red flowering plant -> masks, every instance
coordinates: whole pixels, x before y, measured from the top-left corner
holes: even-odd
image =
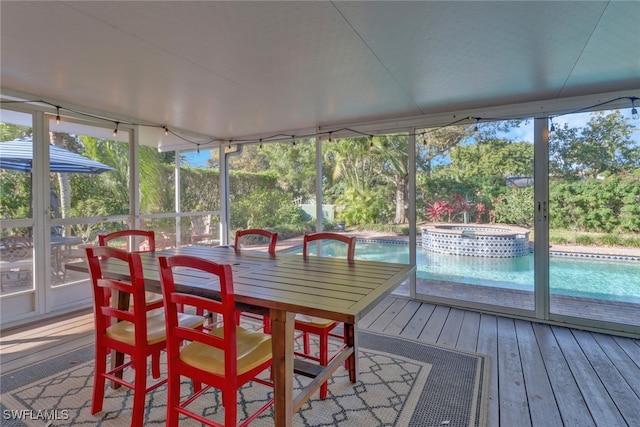
[[[427,213],[429,220],[433,222],[438,222],[442,221],[446,218],[446,222],[451,222],[462,221],[465,212],[475,216],[476,223],[480,223],[482,220],[484,215],[488,212],[486,206],[482,203],[472,203],[459,194],[452,194],[452,201],[442,200],[438,200],[428,206]]]

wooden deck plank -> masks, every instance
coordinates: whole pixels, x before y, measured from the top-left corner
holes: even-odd
[[[395,298],[387,297],[382,301],[358,322],[358,327],[367,328],[394,302]]]
[[[448,316],[450,309],[451,308],[439,305],[437,305],[417,339],[421,341],[429,343],[436,343]]]
[[[640,340],[634,340],[621,337],[616,337],[612,337],[616,342],[634,362],[638,366],[640,367]]]
[[[533,323],[532,326],[535,332],[539,349],[544,362],[546,372],[551,384],[558,409],[562,418],[564,425],[591,427],[596,425],[589,413],[588,407],[577,385],[564,355],[557,342],[556,337],[548,325],[537,324]]]
[[[627,424],[612,400],[608,395],[607,391],[573,334],[577,332],[564,328],[552,326],[552,329],[557,338],[558,342],[578,386],[585,400],[597,426],[622,426]]]
[[[425,303],[421,305],[402,332],[401,336],[411,339],[417,339],[420,334],[425,326],[429,318],[437,306]]]
[[[395,299],[387,308],[384,312],[380,313],[376,320],[371,323],[368,328],[376,331],[383,332],[387,327],[395,318],[406,304],[406,301],[399,299]]]
[[[409,321],[414,316],[421,305],[421,303],[417,301],[411,300],[405,300],[406,302],[402,309],[389,325],[389,326],[385,328],[384,333],[395,335],[401,335]]]
[[[456,348],[463,350],[475,352],[478,342],[478,336],[480,324],[480,314],[476,312],[464,311],[464,317],[456,344]]]
[[[509,425],[522,427],[531,426],[531,422],[527,397],[525,388],[523,372],[518,345],[514,321],[510,319],[500,317],[498,320],[498,356],[499,360],[498,371],[498,382],[500,401],[500,424],[505,426]]]
[[[620,341],[610,335],[600,334],[594,334],[594,337],[603,350],[607,355],[628,384],[633,389],[637,396],[640,396],[640,365],[635,362],[620,344]],[[640,347],[635,354],[636,356],[640,354]],[[629,342],[632,340],[625,340],[622,342]]]
[[[450,347],[455,347],[459,337],[462,324],[464,317],[464,311],[456,308],[451,308],[448,313],[446,320],[441,332],[438,337],[436,343],[439,345]]]
[[[73,338],[74,334],[81,334],[85,332],[87,325],[93,328],[94,320],[92,313],[64,322],[57,322],[42,327],[38,327],[39,332],[28,331],[17,336],[13,334],[9,336],[3,336],[0,340],[0,351],[4,356],[23,352],[27,352],[47,344],[66,339]]]
[[[488,426],[498,426],[500,421],[499,399],[498,378],[499,371],[498,366],[499,361],[498,354],[498,342],[497,317],[489,314],[481,314],[480,319],[479,334],[478,345],[476,351],[483,354],[490,356],[490,362],[489,395],[490,402],[488,412]]]
[[[544,362],[530,321],[516,320],[515,325],[520,356],[531,418],[531,421],[534,426],[557,426],[562,425],[562,419],[558,410],[548,376],[543,374],[545,370]]]
[[[581,331],[575,331],[574,335],[577,341],[596,373],[602,384],[613,401],[616,409],[624,418],[628,425],[636,426],[640,426],[640,398],[637,396],[613,363],[609,355],[605,354],[602,348],[595,339],[592,333]]]

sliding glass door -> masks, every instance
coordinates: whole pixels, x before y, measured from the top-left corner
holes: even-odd
[[[416,137],[416,198],[419,239],[417,255],[417,273],[416,294],[418,298],[478,307],[497,307],[504,312],[533,311],[535,307],[533,262],[534,216],[534,163],[533,128],[531,120],[521,120],[445,126],[441,128],[418,130]]]
[[[598,112],[566,115],[553,120],[553,128],[549,135],[549,179],[550,225],[549,291],[550,314],[556,318],[577,317],[590,324],[596,322],[618,323],[640,327],[640,229],[640,131],[626,111],[610,110]]]

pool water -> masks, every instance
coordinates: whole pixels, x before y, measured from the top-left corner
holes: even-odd
[[[578,258],[574,259],[550,257],[550,293],[586,297],[614,301],[640,303],[640,262],[628,261],[604,261]],[[417,277],[427,279],[531,291],[534,287],[534,254],[514,258],[489,258],[458,256],[429,252],[418,245],[417,250]],[[360,259],[399,263],[409,263],[409,248],[407,244],[357,241],[355,257]],[[344,256],[341,245],[328,242],[322,245],[323,254],[327,256]]]

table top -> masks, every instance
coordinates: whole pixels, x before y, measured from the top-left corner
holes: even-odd
[[[237,252],[231,247],[186,246],[153,252],[140,253],[144,271],[146,290],[161,292],[156,257],[181,254],[199,257],[232,266],[236,301],[241,304],[266,309],[274,309],[311,315],[354,324],[381,301],[414,272],[415,268],[411,265],[359,260],[350,261],[340,258],[310,256],[305,259],[301,255],[282,253],[271,255],[267,253],[247,250]],[[218,284],[200,276],[193,270],[182,269],[175,272],[176,290],[220,299]],[[114,278],[128,279],[128,271],[122,264],[108,263],[102,267],[105,273]],[[88,272],[85,262],[66,264],[67,269]]]

